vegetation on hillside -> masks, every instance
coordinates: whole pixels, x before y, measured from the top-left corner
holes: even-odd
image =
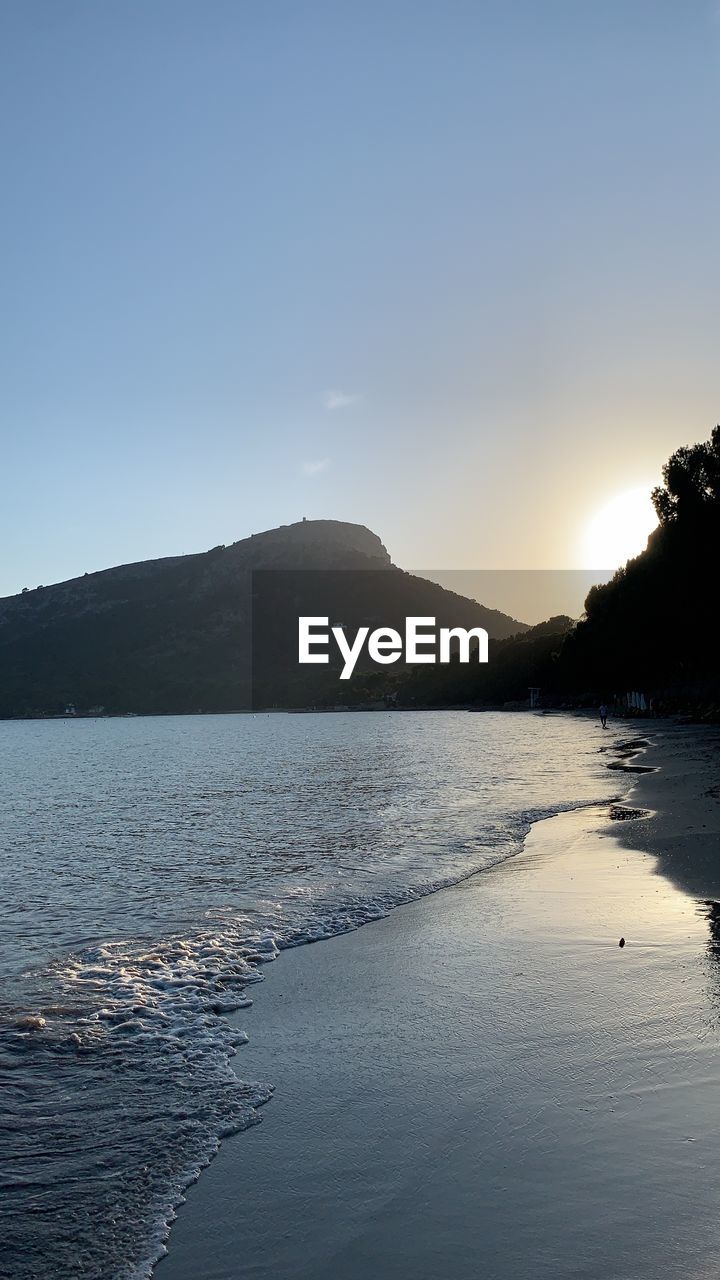
[[[611,702],[631,691],[641,692],[656,711],[694,710],[715,718],[720,716],[720,680],[718,676],[717,572],[720,561],[720,427],[716,427],[708,441],[675,451],[663,469],[663,484],[652,492],[659,523],[644,552],[619,569],[607,584],[593,587],[586,598],[584,617],[574,626],[562,618],[491,646],[489,666],[415,672],[402,679],[397,695],[401,703],[496,705],[528,698],[528,686],[540,686],[544,705]]]
[[[709,441],[677,450],[663,468],[663,483],[652,494],[659,521],[645,551],[617,572],[608,584],[593,588],[587,597],[585,616],[563,645],[555,675],[558,689],[577,694],[593,689],[606,698],[618,691],[633,689],[645,691],[657,707],[714,706],[720,702],[717,654],[717,570],[720,547],[720,427],[715,428]]]
[[[530,629],[504,615],[394,567],[379,538],[363,527],[330,521],[302,522],[202,554],[120,567],[0,601],[0,716],[54,715],[71,703],[80,712],[132,713],[237,710],[251,705],[291,707],[390,703],[401,707],[527,704],[529,686],[540,687],[544,706],[607,702],[636,689],[658,710],[695,709],[714,717],[720,714],[720,682],[717,669],[717,570],[720,548],[720,426],[707,442],[677,450],[663,469],[663,483],[652,494],[660,523],[644,552],[587,595],[584,617],[577,623],[560,616]],[[489,664],[375,668],[363,660],[349,684],[339,684],[337,666],[297,668],[297,614],[329,614],[352,635],[360,625],[401,627],[407,614],[436,616],[438,626],[486,627],[491,637]],[[253,614],[264,623],[251,642]]]
[[[483,626],[496,636],[511,635],[523,625],[505,615],[396,568],[379,538],[365,527],[337,521],[302,521],[199,554],[122,566],[0,600],[0,717],[61,715],[69,706],[81,714],[165,713],[234,711],[254,706],[303,706],[338,696],[337,671],[328,667],[297,667],[297,613],[325,613],[350,627],[392,625],[408,614],[436,614],[441,625]],[[263,634],[252,634],[259,613],[266,623]]]

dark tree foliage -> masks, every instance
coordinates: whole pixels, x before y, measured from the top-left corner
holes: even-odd
[[[677,450],[663,469],[664,482],[652,495],[660,523],[645,551],[617,572],[608,584],[591,589],[586,601],[586,616],[563,646],[556,674],[561,688],[574,694],[589,690],[606,699],[631,688],[642,691],[663,709],[700,706],[712,712],[720,703],[717,656],[717,577],[720,554],[720,427],[715,427],[708,442]]]
[[[464,664],[454,661],[447,666],[419,667],[397,673],[394,678],[397,703],[402,706],[450,706],[477,705],[493,707],[507,703],[523,703],[527,701],[529,686],[538,686],[546,691],[555,685],[555,672],[565,637],[573,628],[574,622],[569,617],[557,616],[513,636],[492,640],[489,644],[489,660],[486,665]]]
[[[720,502],[720,425],[716,425],[709,441],[680,449],[674,453],[663,469],[664,484],[653,491],[652,497],[661,526],[666,526],[675,522],[701,523],[706,519],[717,519]]]
[[[720,427],[716,427],[708,441],[676,451],[663,469],[664,484],[652,493],[660,524],[644,552],[621,568],[607,584],[593,587],[586,598],[584,618],[574,627],[559,619],[554,636],[552,623],[491,646],[487,668],[418,672],[406,679],[400,694],[401,701],[495,705],[527,698],[529,684],[541,687],[545,705],[610,702],[630,691],[642,692],[658,711],[695,710],[714,718],[720,717],[720,680],[718,676],[718,567],[720,563]]]

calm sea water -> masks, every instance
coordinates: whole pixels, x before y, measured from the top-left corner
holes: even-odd
[[[249,993],[279,949],[341,933],[518,852],[531,822],[561,809],[603,800],[618,790],[618,778],[607,773],[599,748],[607,743],[595,723],[569,717],[451,712],[418,713],[193,717],[0,723],[0,1061],[1,1093],[0,1276],[20,1280],[141,1280],[161,1253],[173,1207],[227,1134],[257,1122],[259,1108],[272,1094],[272,1081],[245,1081],[233,1055],[244,1036],[224,1015],[250,1003]]]

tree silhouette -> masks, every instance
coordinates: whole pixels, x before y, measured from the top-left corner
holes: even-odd
[[[694,522],[703,517],[717,515],[717,509],[720,505],[720,424],[714,428],[709,441],[677,450],[663,468],[664,484],[653,489],[652,498],[660,523],[664,526],[687,520]]]

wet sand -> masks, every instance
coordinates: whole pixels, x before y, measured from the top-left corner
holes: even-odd
[[[720,1163],[720,974],[705,898],[720,890],[711,850],[720,864],[720,803],[716,795],[717,733],[670,727],[657,730],[660,745],[634,759],[661,771],[640,775],[622,805],[653,812],[644,818],[608,822],[609,807],[562,815],[536,825],[519,857],[346,936],[283,954],[254,993],[255,1007],[236,1017],[251,1039],[235,1061],[242,1079],[270,1079],[277,1089],[260,1126],[226,1141],[181,1208],[157,1280],[334,1280],[376,1276],[402,1280],[565,1277],[641,1280],[714,1276],[720,1239],[717,1203]]]

